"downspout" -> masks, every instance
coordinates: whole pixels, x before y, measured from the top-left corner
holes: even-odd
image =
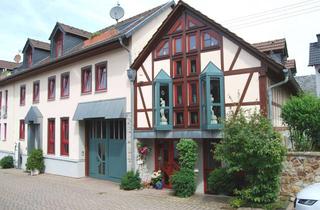
[[[288,69],[283,69],[283,71],[285,78],[284,80],[278,83],[272,85],[267,88],[268,100],[268,108],[269,112],[268,113],[268,117],[272,124],[273,122],[273,118],[272,101],[272,89],[280,86],[288,82],[289,81],[290,73]]]
[[[129,68],[127,71],[128,76],[130,81],[130,99],[131,123],[131,164],[131,168],[134,172],[135,170],[135,151],[134,132],[134,87],[135,75],[132,75],[134,70],[130,68],[130,67],[132,63],[132,56],[131,51],[128,47],[124,45],[122,37],[120,37],[119,40],[120,45],[128,52],[128,56]],[[129,71],[131,71],[131,76],[129,76]]]

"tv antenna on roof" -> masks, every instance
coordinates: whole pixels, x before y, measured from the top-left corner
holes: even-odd
[[[121,8],[119,3],[118,1],[117,6],[114,7],[110,10],[110,14],[111,18],[115,19],[117,22],[118,24],[118,20],[122,18],[124,15],[124,11],[122,7]]]

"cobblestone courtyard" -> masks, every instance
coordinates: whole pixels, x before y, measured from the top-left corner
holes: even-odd
[[[170,191],[166,190],[159,190],[147,189],[135,191],[125,191],[119,190],[118,184],[106,181],[88,178],[77,179],[51,175],[46,174],[32,177],[20,170],[12,169],[0,169],[0,209],[11,210],[52,209],[63,210],[65,209],[72,210],[119,209],[176,209],[181,209],[185,210],[190,209],[230,209],[225,202],[225,198],[207,195],[196,195],[190,198],[179,198],[172,196]]]

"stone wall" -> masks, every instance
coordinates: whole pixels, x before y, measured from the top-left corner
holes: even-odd
[[[316,182],[320,182],[320,152],[289,152],[287,155],[286,161],[284,162],[284,166],[282,175],[281,180],[281,194],[286,196],[290,196],[292,200],[300,190],[309,185]]]

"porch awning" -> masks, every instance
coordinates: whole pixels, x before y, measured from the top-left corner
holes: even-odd
[[[79,103],[74,114],[73,119],[74,121],[94,118],[99,118],[112,119],[124,117],[123,112],[125,112],[126,99],[124,98],[117,98],[119,99],[114,99],[88,102],[80,103]]]
[[[31,106],[25,118],[25,120],[24,118],[26,124],[40,124],[43,117],[39,109],[35,106]]]

